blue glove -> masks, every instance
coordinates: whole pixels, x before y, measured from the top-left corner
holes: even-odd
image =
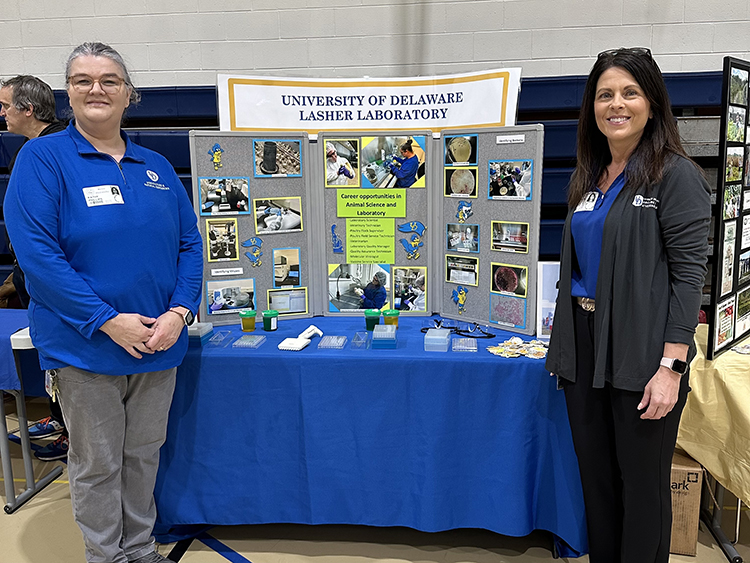
[[[345,166],[342,166],[339,172],[341,174],[343,173],[346,177],[350,178],[350,179],[354,177],[353,173]]]

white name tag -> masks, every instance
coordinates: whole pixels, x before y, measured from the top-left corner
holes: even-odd
[[[119,186],[113,185],[100,185],[102,186],[84,187],[83,192],[88,207],[92,207],[104,205],[123,204],[124,202]]]
[[[588,211],[594,210],[597,201],[599,197],[599,193],[595,191],[592,191],[587,193],[578,205],[575,210],[575,212]]]

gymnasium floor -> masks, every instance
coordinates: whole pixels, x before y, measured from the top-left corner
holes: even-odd
[[[400,563],[528,563],[552,561],[549,534],[535,533],[524,538],[505,537],[483,530],[459,530],[430,534],[403,528],[375,528],[359,526],[328,526],[267,525],[253,526],[215,527],[191,544],[179,561],[186,563],[361,563],[377,562]],[[84,563],[84,549],[80,533],[73,520],[66,471],[61,477],[12,515],[0,514],[0,563]],[[670,562],[725,563],[727,558],[701,523],[697,557],[671,556]],[[750,523],[747,512],[743,510],[740,542],[737,547],[744,560],[750,562]],[[23,470],[19,445],[11,444],[17,493],[22,485]],[[34,399],[27,402],[30,421],[45,416],[46,400]],[[12,431],[19,428],[13,403],[6,402],[8,430]],[[734,509],[726,510],[724,525],[728,536],[733,537]],[[57,462],[48,463],[35,461],[34,469],[37,476],[44,475]],[[175,544],[158,546],[160,554],[169,555]],[[733,508],[735,501],[728,494],[724,504]],[[588,563],[588,556],[577,559],[561,560]],[[4,495],[4,482],[0,487]]]

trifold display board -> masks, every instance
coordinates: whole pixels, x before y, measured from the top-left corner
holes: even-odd
[[[725,56],[724,63],[722,98],[722,115],[719,140],[720,154],[724,164],[720,168],[717,181],[717,192],[714,222],[715,226],[712,271],[707,358],[710,359],[731,348],[732,344],[745,337],[750,331],[750,139],[748,135],[748,112],[750,108],[750,62]]]
[[[205,246],[204,297],[200,318],[218,324],[236,322],[240,310],[277,309],[281,316],[361,315],[364,308],[398,309],[403,315],[428,315],[436,312],[450,318],[483,323],[526,334],[534,333],[536,267],[538,258],[543,128],[539,125],[455,131],[436,135],[429,131],[325,132],[312,141],[303,133],[190,132],[194,198]]]

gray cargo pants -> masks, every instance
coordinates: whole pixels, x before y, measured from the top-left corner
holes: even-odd
[[[168,414],[174,390],[176,369],[123,376],[112,376],[93,373],[70,367],[58,369],[59,394],[65,423],[70,435],[70,447],[68,455],[68,469],[74,517],[83,534],[86,551],[86,560],[90,563],[123,563],[140,558],[154,550],[154,540],[151,535],[156,516],[156,509],[153,495],[159,460],[159,450],[165,439]]]

